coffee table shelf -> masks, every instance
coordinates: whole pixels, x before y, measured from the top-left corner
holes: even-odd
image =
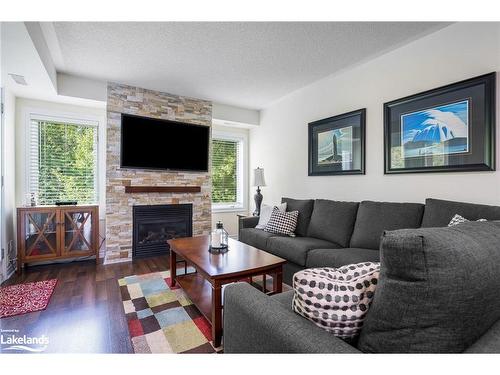
[[[177,276],[176,279],[180,286],[186,294],[210,323],[212,323],[212,289],[211,284],[198,273],[192,273],[192,274]]]

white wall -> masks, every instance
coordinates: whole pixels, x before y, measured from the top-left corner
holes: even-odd
[[[342,200],[377,200],[423,202],[426,197],[432,197],[489,204],[500,205],[500,172],[448,173],[434,173],[403,175],[384,175],[383,144],[383,103],[392,100],[486,73],[500,70],[500,23],[461,23],[455,24],[361,65],[326,78],[294,92],[261,112],[261,125],[250,130],[250,169],[260,166],[265,168],[267,187],[263,188],[264,202],[275,204],[283,196],[302,198],[322,198]],[[307,177],[308,146],[307,124],[313,121],[365,107],[367,111],[366,175],[350,176]],[[497,165],[500,169],[500,152],[497,151]],[[497,125],[500,111],[500,106],[497,104]],[[497,82],[497,103],[500,99]],[[497,131],[497,150],[500,144]]]
[[[244,124],[248,127],[250,125],[259,125],[260,121],[260,111],[242,108],[223,104],[214,102],[212,104],[212,114],[213,120],[217,120],[219,121],[237,124]]]
[[[15,241],[16,237],[15,228],[15,151],[14,147],[15,131],[15,97],[9,87],[7,72],[4,68],[5,56],[5,39],[6,35],[4,31],[5,23],[1,23],[0,31],[0,86],[4,88],[4,113],[2,127],[3,127],[0,148],[2,164],[2,171],[4,178],[4,185],[2,205],[3,215],[2,222],[1,247],[5,249],[5,255],[4,259],[0,264],[0,276],[7,277],[8,265],[9,259],[8,254],[10,248],[15,249]]]
[[[16,175],[15,160],[15,147],[14,143],[15,135],[15,97],[9,89],[6,89],[4,96],[4,132],[3,136],[4,178],[4,221],[3,247],[7,255],[9,248],[16,249],[16,212],[15,197],[16,193],[15,184]],[[7,267],[7,263],[3,266]]]
[[[74,76],[62,73],[57,73],[57,85],[58,95],[92,100],[105,103],[107,99],[107,82]]]
[[[16,203],[19,207],[24,204],[27,191],[26,180],[26,151],[27,123],[30,113],[46,113],[68,117],[96,119],[99,123],[99,187],[100,217],[104,219],[105,213],[105,187],[106,155],[105,151],[106,147],[106,110],[102,108],[85,107],[72,105],[21,98],[17,98],[16,103],[16,135],[15,133],[16,145],[15,149],[16,155]]]

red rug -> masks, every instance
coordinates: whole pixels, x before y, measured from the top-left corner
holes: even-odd
[[[57,282],[57,279],[51,279],[51,280],[14,285],[0,288],[0,318],[23,314],[43,310],[46,308],[48,304]]]

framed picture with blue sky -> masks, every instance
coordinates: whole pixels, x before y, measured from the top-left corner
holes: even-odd
[[[400,173],[476,171],[495,171],[495,93],[496,73],[491,73],[389,102],[384,104],[385,148],[385,174]]]

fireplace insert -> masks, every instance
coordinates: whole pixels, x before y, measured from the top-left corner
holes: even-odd
[[[137,258],[160,255],[169,253],[169,247],[167,240],[175,238],[192,236],[192,204],[171,204],[167,205],[141,205],[133,207],[133,258]]]

